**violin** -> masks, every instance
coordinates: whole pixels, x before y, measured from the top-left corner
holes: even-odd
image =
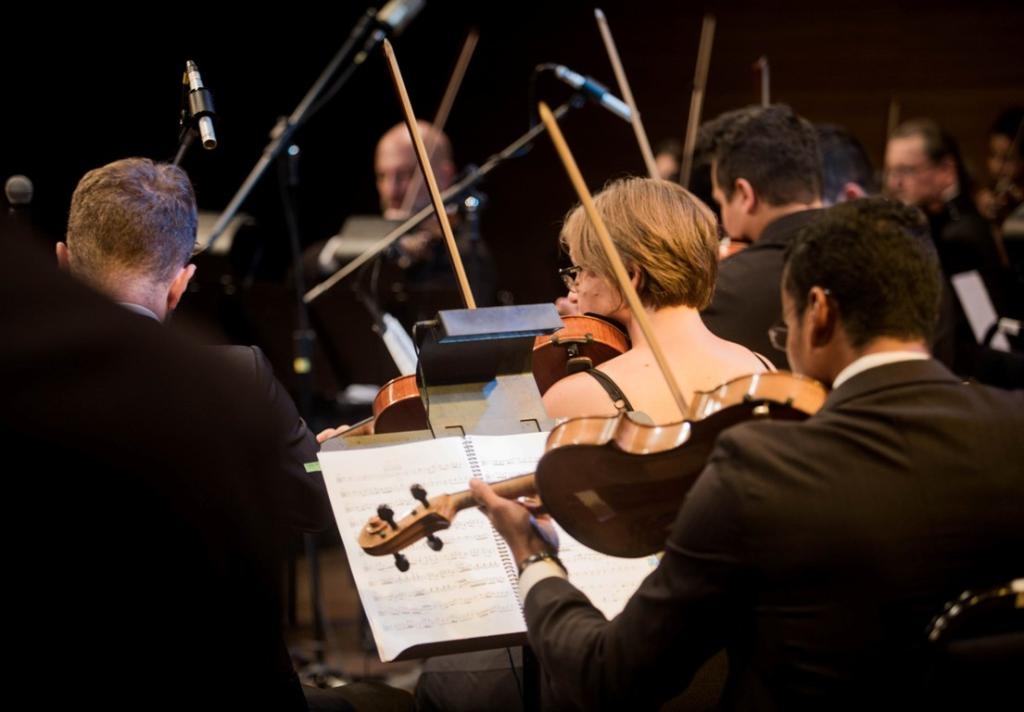
[[[816,380],[786,372],[769,372],[735,378],[707,392],[698,392],[693,400],[688,419],[664,427],[637,423],[627,415],[573,418],[552,429],[536,471],[491,485],[504,498],[538,494],[546,511],[577,541],[599,552],[620,557],[641,557],[660,551],[683,500],[705,464],[719,432],[735,424],[756,419],[803,420],[820,410],[828,391]],[[469,491],[465,490],[425,499],[405,518],[395,522],[388,510],[370,518],[359,534],[359,544],[366,553],[377,556],[396,553],[410,544],[449,527],[458,511],[477,504]]]
[[[408,374],[396,377],[390,380],[379,389],[372,403],[372,416],[354,425],[339,435],[347,437],[403,432],[428,429],[426,413],[414,375]]]
[[[536,337],[532,355],[532,371],[541,396],[557,381],[576,372],[587,370],[628,350],[630,346],[629,339],[623,329],[610,320],[596,315],[567,315],[563,317],[564,327],[551,334]]]
[[[662,427],[633,422],[627,414],[571,419],[555,427],[548,438],[546,450],[535,472],[537,491],[547,510],[571,536],[592,549],[616,556],[637,557],[660,551],[684,498],[704,466],[719,432],[733,425],[754,419],[802,420],[818,411],[828,392],[818,381],[787,372],[767,372],[734,379],[710,391],[696,393],[688,419]]]

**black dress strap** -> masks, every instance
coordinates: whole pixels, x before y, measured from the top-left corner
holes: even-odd
[[[761,354],[755,351],[751,350],[751,352],[769,372],[775,372],[777,369],[774,364]]]
[[[613,380],[605,373],[599,370],[593,368],[585,371],[598,381],[611,398],[617,410],[629,412],[634,410],[627,397]]]

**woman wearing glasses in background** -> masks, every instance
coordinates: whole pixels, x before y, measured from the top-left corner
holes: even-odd
[[[735,377],[774,370],[768,360],[739,344],[719,338],[706,328],[698,312],[710,302],[717,274],[719,236],[714,213],[696,197],[676,183],[644,178],[631,178],[612,182],[595,197],[595,204],[608,229],[650,319],[653,330],[684,396],[689,399],[695,391],[707,391]],[[623,410],[646,422],[665,424],[683,420],[664,379],[651,349],[616,282],[597,235],[580,205],[567,215],[559,238],[573,265],[560,271],[569,291],[567,301],[581,313],[597,314],[624,324],[632,345],[630,349],[593,369],[562,378],[543,394],[545,406],[552,417],[615,415]]]

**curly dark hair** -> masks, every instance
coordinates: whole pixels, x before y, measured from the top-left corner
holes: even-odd
[[[702,152],[708,152],[715,164],[717,184],[727,198],[732,196],[736,179],[745,178],[765,202],[772,205],[813,202],[821,198],[822,186],[821,156],[815,129],[812,124],[797,115],[787,105],[777,104],[766,107],[754,106],[727,112],[705,124],[701,131],[700,146]]]
[[[854,347],[860,347],[877,337],[886,336],[910,340],[921,339],[930,342],[938,317],[942,290],[940,269],[934,246],[929,236],[927,219],[919,209],[886,198],[872,197],[842,203],[827,209],[797,234],[786,250],[783,287],[801,313],[804,309],[812,286],[826,287],[837,303],[845,331]]]
[[[838,198],[845,184],[853,182],[861,186],[867,194],[878,193],[879,187],[874,168],[862,143],[844,127],[833,124],[816,124],[816,130],[822,157],[823,183],[823,197],[829,204],[839,202]]]

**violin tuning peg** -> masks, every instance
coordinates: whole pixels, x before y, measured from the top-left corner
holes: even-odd
[[[425,508],[429,508],[429,504],[427,499],[426,490],[420,484],[414,484],[410,489],[412,496],[422,504]]]
[[[395,560],[395,564],[399,571],[404,573],[410,568],[410,564],[407,558],[402,553],[394,553]]]
[[[426,537],[428,546],[435,551],[439,551],[443,548],[444,544],[442,540],[434,534],[431,534]]]
[[[394,529],[398,528],[394,518],[394,512],[387,504],[378,505],[377,512],[379,517]]]

